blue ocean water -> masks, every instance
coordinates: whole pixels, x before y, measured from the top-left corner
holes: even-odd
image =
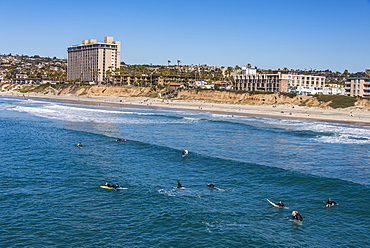
[[[80,103],[4,97],[0,97],[0,174],[2,181],[0,188],[0,212],[1,216],[0,247],[280,247],[369,247],[370,155],[370,127],[350,124],[240,116],[206,112],[111,105],[89,105]],[[121,184],[129,190],[114,191],[100,188],[105,182]],[[305,219],[300,223],[291,222],[290,218],[292,210],[298,210]],[[282,200],[287,208],[282,209],[274,208],[267,202],[267,198],[275,202]],[[338,202],[337,206],[326,209],[324,201],[329,197]],[[211,190],[205,185],[212,182],[222,190]],[[189,155],[183,158],[181,154],[183,149],[189,150]],[[186,189],[176,189],[178,179]],[[126,139],[126,142],[115,142],[116,137]],[[82,141],[82,149],[75,145]]]

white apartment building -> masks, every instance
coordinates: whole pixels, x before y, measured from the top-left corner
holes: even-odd
[[[370,78],[349,78],[347,82],[346,80],[345,86],[346,94],[350,96],[354,96],[369,97],[370,95]]]
[[[103,44],[94,39],[83,40],[81,45],[76,45],[67,47],[68,56],[67,67],[67,81],[77,80],[84,82],[102,82],[107,80],[109,75],[108,71],[113,71],[117,68],[120,68],[120,56],[121,42],[113,40],[113,37],[105,36]]]
[[[251,68],[244,67],[238,72],[233,74],[235,81],[235,90],[258,91],[283,92],[288,92],[291,87],[303,86],[312,87],[324,87],[326,78],[322,76],[302,75],[286,74],[282,73],[272,74],[263,74],[257,73],[257,70]]]
[[[321,88],[325,86],[326,79],[327,78],[323,76],[303,75],[283,74],[289,81],[288,86],[298,86],[317,87],[321,87]]]

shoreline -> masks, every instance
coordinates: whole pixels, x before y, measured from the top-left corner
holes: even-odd
[[[113,104],[117,106],[135,106],[159,108],[204,111],[218,113],[222,113],[230,115],[263,117],[285,119],[292,119],[318,121],[345,123],[349,123],[359,125],[370,125],[370,110],[358,107],[354,107],[343,109],[338,109],[309,107],[289,104],[283,105],[257,105],[212,103],[204,101],[165,100],[157,98],[137,97],[105,96],[97,96],[85,95],[81,96],[75,95],[57,95],[34,93],[28,93],[24,94],[12,91],[0,92],[0,96],[43,99],[49,100],[66,101],[100,104]]]

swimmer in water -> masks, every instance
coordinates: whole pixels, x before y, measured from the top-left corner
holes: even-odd
[[[183,158],[184,157],[188,155],[188,150],[183,150],[182,153]]]
[[[303,218],[299,213],[297,210],[295,211],[293,211],[292,214],[292,219],[295,220],[302,221],[303,219]]]

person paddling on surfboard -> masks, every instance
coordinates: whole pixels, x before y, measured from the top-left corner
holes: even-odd
[[[113,183],[112,185],[108,183],[105,183],[105,186],[110,187],[114,187]]]
[[[177,181],[178,185],[177,188],[182,188],[181,182],[179,180]]]
[[[326,207],[330,207],[336,205],[340,205],[334,201],[330,198],[328,198],[328,200],[326,202]]]
[[[117,182],[113,187],[114,189],[118,188],[122,188]]]
[[[277,206],[282,208],[285,207],[284,203],[282,201],[278,201],[280,202],[276,204]]]
[[[211,188],[215,188],[215,187],[214,183],[210,183],[206,185]]]
[[[293,211],[292,214],[292,219],[295,220],[302,221],[303,219],[303,218],[299,213],[297,210],[295,211]]]

